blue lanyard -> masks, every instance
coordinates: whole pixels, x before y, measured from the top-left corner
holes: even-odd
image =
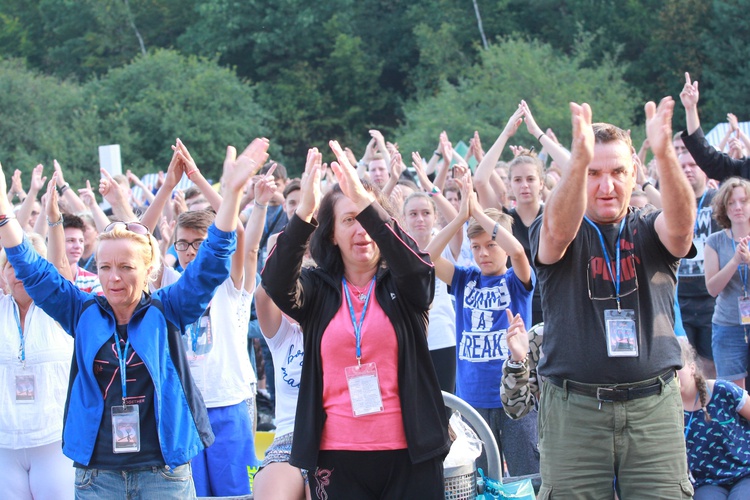
[[[198,353],[197,352],[198,339],[199,337],[198,333],[200,329],[198,325],[199,325],[201,317],[197,321],[188,326],[188,329],[190,333],[192,349],[194,354]]]
[[[615,246],[615,254],[616,262],[615,266],[616,270],[613,282],[618,310],[621,310],[620,295],[621,265],[621,254],[620,241],[626,220],[626,216],[621,222]],[[594,228],[599,237],[605,261],[611,276],[612,276],[612,265],[608,250],[602,233],[595,223],[586,216],[584,216],[584,220]]]
[[[123,408],[126,404],[127,393],[126,384],[126,364],[127,360],[126,358],[130,344],[130,339],[128,338],[125,345],[124,350],[121,351],[120,346],[120,339],[118,333],[115,331],[114,335],[115,339],[115,345],[117,352],[118,356],[118,360],[120,368],[120,373],[122,393]]]
[[[708,189],[706,187],[706,189],[701,197],[697,207],[697,213],[695,222],[694,227],[694,235],[698,234],[697,233],[699,222],[699,218]]]
[[[348,292],[346,279],[342,276],[342,282],[344,286],[345,295],[349,309],[352,323],[354,329],[356,344],[356,356],[358,364],[360,366],[361,354],[361,331],[375,281],[374,275],[368,288],[361,316],[360,316],[359,320],[357,320],[350,296]]]
[[[747,297],[747,290],[748,268],[748,264],[743,264],[738,266],[738,272],[742,281],[743,289],[744,296]],[[736,245],[731,227],[730,226],[730,231],[731,239],[733,247],[733,252],[737,253],[736,252]],[[744,267],[744,273],[742,272]]]
[[[13,309],[15,318],[19,334],[20,342],[20,350],[19,359],[25,369],[25,338],[21,324],[19,315],[18,311],[18,307],[14,299],[13,303],[14,307]]]
[[[94,257],[95,253],[92,253],[85,263],[81,264],[79,261],[79,267],[85,270],[87,270],[87,268],[91,262]]]

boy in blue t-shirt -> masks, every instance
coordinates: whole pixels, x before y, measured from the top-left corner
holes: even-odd
[[[500,390],[503,363],[511,358],[506,336],[509,325],[506,308],[522,318],[527,328],[531,326],[531,299],[536,278],[521,244],[513,235],[511,230],[512,218],[496,209],[482,210],[472,189],[471,178],[468,174],[462,178],[462,202],[458,216],[439,232],[425,250],[430,253],[438,278],[451,285],[451,292],[456,298],[457,362],[456,394],[474,407],[485,419],[492,429],[499,444],[501,436],[506,436],[500,448],[507,459],[510,474],[514,476],[539,473],[536,415],[515,421],[505,415],[500,398]],[[456,266],[441,256],[443,249],[469,217],[473,217],[467,231],[474,260],[479,267],[464,267]],[[508,256],[513,267],[507,268]]]

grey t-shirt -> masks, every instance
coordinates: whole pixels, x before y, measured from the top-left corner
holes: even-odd
[[[620,242],[621,254],[621,308],[635,311],[639,355],[635,357],[608,357],[605,329],[605,310],[617,308],[614,292],[614,280],[608,271],[599,237],[595,229],[585,221],[561,260],[551,265],[536,264],[545,320],[543,355],[538,368],[539,374],[586,383],[607,384],[636,382],[657,376],[669,369],[681,367],[680,347],[674,332],[674,302],[676,275],[679,259],[669,253],[656,234],[654,222],[659,212],[652,209],[630,209]],[[615,262],[615,243],[618,238],[619,224],[598,226],[602,232],[613,266]],[[531,225],[530,237],[534,259],[538,254],[542,217]]]
[[[738,268],[728,283],[717,297],[712,322],[724,326],[736,326],[740,324],[740,319],[738,297],[743,296],[743,284]],[[726,229],[709,236],[705,244],[717,253],[719,261],[719,269],[724,268],[732,258],[735,252],[732,240]]]

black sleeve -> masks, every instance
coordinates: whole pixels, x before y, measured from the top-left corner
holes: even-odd
[[[269,296],[280,309],[295,320],[301,323],[304,310],[305,296],[305,289],[303,276],[301,271],[304,254],[307,248],[309,239],[318,224],[314,218],[311,223],[304,222],[295,213],[284,230],[280,232],[275,245],[269,254],[261,274],[262,278],[261,284]]]
[[[414,239],[404,231],[398,223],[377,203],[373,203],[358,215],[357,219],[376,243],[391,272],[402,295],[417,307],[427,310],[433,301],[435,282],[435,272],[428,253],[420,250]]]
[[[726,154],[718,151],[708,143],[700,126],[693,134],[687,134],[687,131],[683,131],[681,135],[685,146],[693,157],[697,165],[706,173],[708,177],[720,181],[732,176],[738,176],[750,178],[750,161],[746,159],[740,160],[736,160],[730,157]]]

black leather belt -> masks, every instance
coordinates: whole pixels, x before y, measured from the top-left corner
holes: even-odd
[[[601,402],[620,402],[643,398],[661,393],[663,386],[670,382],[675,376],[675,370],[671,369],[657,377],[643,382],[628,384],[619,384],[598,386],[594,384],[585,384],[568,380],[566,381],[556,377],[547,377],[544,382],[549,382],[558,387],[566,389],[570,392],[595,398]]]

